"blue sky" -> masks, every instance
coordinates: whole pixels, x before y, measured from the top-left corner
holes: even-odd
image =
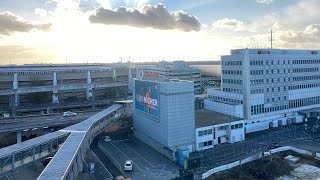
[[[219,59],[220,55],[228,54],[230,49],[235,48],[257,47],[264,48],[269,47],[268,37],[270,29],[274,29],[275,47],[280,48],[309,49],[320,49],[320,0],[314,0],[196,0],[85,0],[0,0],[0,64],[5,64],[12,60],[18,64],[22,62],[35,63],[61,63],[65,57],[75,62],[102,62],[117,61],[120,57],[132,60],[156,60],[160,59],[173,60],[190,56],[192,60],[213,59]],[[109,49],[109,53],[105,53],[105,48]]]

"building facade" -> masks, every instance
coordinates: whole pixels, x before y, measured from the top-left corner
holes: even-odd
[[[127,67],[123,66],[103,65],[74,65],[34,65],[12,66],[0,66],[0,113],[7,112],[13,112],[14,110],[18,110],[52,106],[53,105],[75,103],[82,103],[103,100],[111,96],[110,89],[116,87],[120,93],[126,93],[128,89],[128,77],[130,80],[131,74]]]
[[[135,80],[133,88],[133,97],[134,101],[133,120],[134,135],[155,149],[159,151],[166,149],[171,152],[172,157],[180,149],[187,149],[194,152],[195,132],[194,99],[194,85],[192,81],[170,80]]]
[[[158,66],[143,66],[137,67],[137,72],[136,74],[138,79],[177,79],[193,81],[194,83],[194,90],[195,94],[201,94],[203,91],[201,79],[201,74],[200,70],[198,70],[189,66],[185,61],[173,61],[172,63],[164,61],[160,61]]]
[[[208,90],[208,98],[204,103],[205,108],[245,119],[245,129],[246,133],[252,132],[288,124],[302,122],[303,116],[299,113],[300,111],[315,108],[320,108],[320,50],[298,50],[276,49],[238,49],[231,50],[231,54],[226,56],[221,57],[222,72],[221,83],[221,89],[217,90]]]
[[[244,121],[240,118],[212,111],[206,110],[196,110],[195,114],[196,122],[195,136],[196,142],[195,141],[196,150],[199,151],[212,148],[216,145],[226,143],[233,143],[241,141],[245,139],[244,128]]]

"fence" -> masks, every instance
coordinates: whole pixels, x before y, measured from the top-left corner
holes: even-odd
[[[304,130],[301,128],[294,129],[285,129],[278,131],[272,132],[266,135],[262,135],[257,137],[240,142],[231,144],[222,144],[210,149],[202,151],[198,153],[192,154],[190,157],[191,160],[196,159],[200,159],[200,164],[202,168],[206,169],[212,167],[217,167],[221,165],[226,164],[233,160],[247,157],[253,154],[260,153],[267,150],[268,146],[276,142],[282,142],[291,139],[295,139],[304,138],[307,136],[301,132]]]
[[[215,173],[220,172],[225,170],[230,169],[237,166],[242,165],[249,162],[259,159],[262,157],[262,153],[259,153],[241,160],[240,160],[227,164],[216,167],[202,174],[202,179],[208,178],[211,175]],[[270,150],[269,152],[263,152],[264,156],[269,156],[271,151],[271,153],[275,153],[285,151],[291,150],[297,153],[310,156],[313,156],[312,152],[311,152],[293,147],[289,146],[284,146],[286,147],[282,147]],[[315,153],[315,157],[320,157],[320,153]]]

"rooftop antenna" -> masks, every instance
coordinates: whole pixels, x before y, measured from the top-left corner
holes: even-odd
[[[273,38],[273,32],[271,28],[271,37],[269,41],[271,42],[271,49],[273,49],[273,41],[275,41]]]

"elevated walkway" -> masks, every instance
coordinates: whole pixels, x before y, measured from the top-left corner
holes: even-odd
[[[0,171],[1,175],[14,171],[18,168],[25,166],[38,160],[42,160],[47,157],[56,153],[53,158],[41,174],[38,179],[50,180],[51,179],[75,179],[78,173],[82,171],[83,161],[85,155],[94,137],[100,133],[111,124],[120,118],[123,111],[123,106],[119,104],[115,104],[108,108],[79,123],[61,130],[10,146],[0,149]]]

